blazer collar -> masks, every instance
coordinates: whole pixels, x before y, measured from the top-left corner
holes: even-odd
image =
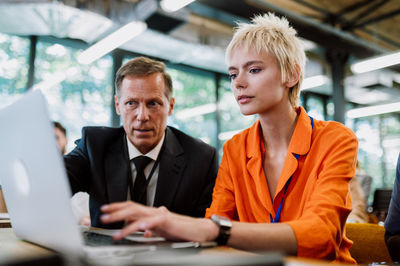
[[[168,126],[166,132],[164,147],[161,152],[160,157],[160,164],[159,173],[155,196],[154,202],[154,206],[160,206],[162,205],[168,208],[172,207],[173,200],[177,190],[182,178],[182,172],[186,165],[184,154],[184,150],[173,132]]]
[[[104,156],[104,167],[105,179],[107,190],[108,198],[110,202],[115,202],[124,201],[127,199],[128,183],[130,177],[131,179],[131,173],[125,131],[121,127],[121,134],[108,146]]]

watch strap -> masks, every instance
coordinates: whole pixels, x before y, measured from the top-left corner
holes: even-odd
[[[213,215],[212,214],[211,219],[219,228],[219,234],[217,238],[214,240],[216,241],[218,245],[223,246],[221,245],[226,245],[230,237],[230,233],[232,225],[232,222],[226,217],[217,215]]]

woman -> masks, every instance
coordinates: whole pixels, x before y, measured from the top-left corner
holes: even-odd
[[[174,214],[163,208],[149,208],[130,202],[113,204],[103,207],[102,222],[127,221],[126,227],[113,237],[119,239],[137,230],[144,230],[149,234],[153,232],[171,239],[180,239],[194,241],[216,240],[221,244],[226,244],[236,248],[252,250],[279,250],[291,255],[355,263],[349,252],[351,242],[345,237],[344,228],[346,219],[351,209],[351,203],[349,195],[349,180],[354,176],[357,150],[357,139],[351,131],[339,123],[319,121],[308,116],[303,108],[297,106],[299,92],[305,66],[305,53],[294,29],[290,27],[288,21],[270,13],[263,16],[258,16],[253,19],[251,24],[240,24],[226,52],[233,92],[241,111],[245,115],[257,114],[259,118],[253,126],[236,135],[224,145],[223,156],[213,194],[213,201],[205,216],[213,219],[196,219]]]

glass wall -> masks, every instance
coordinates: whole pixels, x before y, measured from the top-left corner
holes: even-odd
[[[23,38],[0,33],[0,109],[8,105],[17,99],[20,95],[26,91],[28,76],[28,66],[29,68],[28,60],[29,56],[30,42],[28,38]]]
[[[377,188],[392,187],[394,183],[397,159],[400,151],[400,118],[398,114],[388,114],[380,116],[374,116],[357,119],[353,121],[353,129],[356,134],[359,141],[359,149],[358,158],[361,168],[370,175],[372,176],[373,180],[371,188],[370,203],[372,202],[373,191]]]
[[[88,65],[82,65],[78,63],[76,59],[80,50],[62,45],[63,44],[39,41],[37,44],[37,54],[35,62],[35,83],[34,88],[38,88],[42,90],[48,102],[50,115],[52,119],[58,121],[66,127],[69,141],[68,150],[71,150],[74,146],[73,142],[81,136],[81,127],[92,125],[110,125],[112,96],[111,75],[112,60],[110,56],[104,57]]]
[[[308,110],[307,111],[310,116],[316,119],[321,120],[325,120],[324,109],[323,101],[321,97],[316,96],[312,95],[309,95],[307,98],[307,103],[306,105]]]
[[[190,135],[201,139],[205,142],[216,147],[217,140],[216,105],[216,93],[215,76],[213,73],[200,71],[194,71],[188,68],[177,67],[170,64],[168,64],[168,72],[171,76],[173,81],[174,89],[175,105],[173,115],[168,123],[177,128]]]
[[[239,132],[249,127],[256,121],[257,117],[256,115],[245,116],[241,113],[232,91],[230,81],[227,77],[220,80],[219,89],[219,102],[220,122],[219,145],[218,149],[222,157],[222,147],[225,141],[229,139],[234,135]]]

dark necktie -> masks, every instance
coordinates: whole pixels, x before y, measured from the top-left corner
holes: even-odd
[[[135,165],[137,174],[133,188],[133,198],[131,193],[131,198],[136,202],[146,205],[147,201],[147,185],[146,178],[144,172],[145,167],[152,161],[152,159],[148,157],[144,156],[139,156],[135,158],[134,157],[133,161]]]

